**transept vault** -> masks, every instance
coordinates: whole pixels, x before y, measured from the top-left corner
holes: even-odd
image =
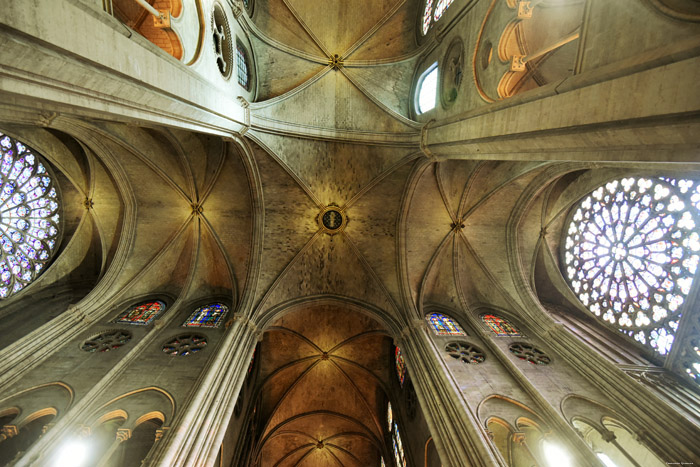
[[[700,283],[694,275],[700,260],[700,11],[695,0],[0,0],[0,465],[33,466],[534,466],[653,466],[700,462]]]

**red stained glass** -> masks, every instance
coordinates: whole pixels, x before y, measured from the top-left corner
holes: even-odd
[[[149,325],[166,307],[162,301],[152,301],[143,303],[133,306],[119,316],[115,321],[117,323],[141,325]]]
[[[514,336],[523,337],[523,334],[506,320],[500,317],[491,314],[487,314],[482,316],[482,320],[486,323],[497,336],[501,337],[510,336]]]

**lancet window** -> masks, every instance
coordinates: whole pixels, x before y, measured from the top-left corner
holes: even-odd
[[[157,300],[155,300],[132,306],[122,313],[115,321],[117,323],[139,325],[149,325],[159,314],[165,310],[166,306],[164,302]]]
[[[523,334],[518,329],[505,319],[492,314],[484,314],[481,318],[484,323],[499,337],[506,337],[510,336],[519,337],[523,337]]]
[[[448,316],[440,313],[429,313],[426,317],[436,335],[441,336],[466,336],[466,333],[461,328],[457,322]]]
[[[248,61],[248,56],[246,51],[244,47],[241,43],[237,41],[236,46],[237,81],[240,85],[247,90],[249,90],[250,84],[250,79]]]
[[[229,310],[227,306],[221,303],[213,303],[199,307],[193,312],[183,325],[185,327],[193,327],[218,328]]]
[[[388,403],[387,414],[388,429],[391,436],[393,453],[395,458],[396,466],[399,467],[406,467],[407,463],[399,430],[398,424],[393,414],[391,403]]]
[[[397,376],[402,387],[404,383],[406,374],[406,368],[403,356],[401,351],[398,345],[395,349],[395,365]]]
[[[440,20],[454,0],[426,0],[421,20],[421,31],[422,35],[426,35],[433,24]]]
[[[438,67],[437,61],[422,74],[418,82],[418,88],[416,96],[416,110],[421,114],[429,111],[435,108],[437,99]]]

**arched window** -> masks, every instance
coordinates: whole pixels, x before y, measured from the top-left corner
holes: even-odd
[[[248,91],[250,88],[250,76],[248,62],[248,55],[246,49],[237,39],[236,44],[236,53],[237,75],[237,79],[239,84]]]
[[[453,0],[438,0],[435,7],[434,15],[434,20],[437,21],[439,20],[449,7],[452,4]]]
[[[395,348],[395,365],[396,371],[401,387],[403,387],[404,382],[406,374],[406,368],[405,363],[400,349],[397,345]]]
[[[451,318],[441,313],[431,313],[426,316],[435,334],[439,336],[466,336],[466,333],[461,328],[458,323]]]
[[[454,0],[426,0],[421,19],[421,31],[422,35],[426,35],[432,25],[436,22],[440,20]]]
[[[426,2],[421,23],[421,31],[423,35],[427,34],[431,24],[432,18],[432,14],[433,0],[426,0]]]
[[[700,236],[696,222],[700,205],[700,183],[692,180],[635,178],[631,177],[612,181],[600,187],[584,198],[573,211],[563,247],[563,262],[567,280],[583,305],[600,319],[662,355],[668,354],[673,343],[686,298],[690,290],[700,257]]]
[[[397,422],[394,418],[391,404],[389,401],[387,411],[387,415],[388,429],[392,438],[392,447],[397,467],[406,467],[407,463],[399,430]]]
[[[57,250],[61,231],[60,199],[54,176],[38,154],[19,141],[0,132],[0,299],[8,297],[18,292],[35,280],[45,268]]]
[[[223,320],[228,311],[228,307],[221,303],[214,303],[205,305],[198,308],[193,312],[183,325],[185,327],[195,327],[218,328]]]
[[[165,303],[159,300],[155,300],[132,306],[122,313],[114,322],[118,323],[140,325],[149,325],[166,307]]]
[[[522,333],[518,329],[503,318],[492,314],[485,314],[481,316],[482,320],[497,336],[502,337],[512,336],[517,337],[524,337]]]
[[[436,105],[438,74],[438,63],[435,62],[423,73],[419,79],[416,97],[416,110],[421,114],[432,110]]]

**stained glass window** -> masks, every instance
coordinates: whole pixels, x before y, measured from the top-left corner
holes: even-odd
[[[397,346],[395,349],[395,362],[396,372],[401,386],[403,387],[404,382],[406,374],[406,368],[405,364],[400,348]]]
[[[391,404],[390,402],[388,403],[387,414],[388,429],[390,432],[393,426],[393,413]]]
[[[441,313],[431,313],[426,317],[430,323],[436,335],[441,336],[466,336],[466,333],[461,328],[458,323],[451,318]]]
[[[41,158],[23,143],[0,132],[0,298],[6,298],[18,292],[35,280],[45,268],[56,251],[61,227],[59,194],[56,187],[55,178]]]
[[[435,7],[434,16],[435,21],[438,21],[449,7],[453,1],[454,0],[438,0],[438,1]]]
[[[219,327],[224,317],[228,311],[228,307],[221,303],[213,303],[211,304],[205,305],[198,308],[193,312],[183,325],[185,327],[198,327],[215,328]]]
[[[153,321],[161,312],[165,310],[165,304],[161,301],[156,300],[139,304],[131,307],[121,314],[115,321],[117,323],[140,325],[147,325]]]
[[[426,2],[422,20],[422,34],[426,35],[430,27],[432,16],[432,12],[433,0],[427,0]]]
[[[182,334],[165,343],[162,348],[163,352],[175,356],[187,356],[195,353],[205,348],[207,344],[207,341],[205,336],[197,334]]]
[[[683,352],[682,353],[684,356],[683,361],[683,365],[687,374],[697,383],[700,384],[700,338],[696,337],[687,342]]]
[[[700,183],[694,180],[633,178],[617,179],[602,186],[583,199],[575,209],[567,231],[563,259],[566,277],[582,304],[596,316],[664,356],[670,351],[682,312],[682,306],[690,290],[700,257],[700,234],[696,225],[700,207]]]
[[[248,67],[247,54],[244,48],[241,44],[237,42],[236,47],[236,52],[237,74],[238,83],[247,90],[249,89],[249,74]]]
[[[490,314],[482,315],[482,320],[497,336],[502,337],[510,336],[523,337],[523,335],[517,328],[512,325],[506,320],[498,316]]]
[[[383,457],[380,457],[380,467],[386,467],[386,465],[384,461]]]
[[[394,421],[393,442],[393,449],[397,466],[406,467],[406,460],[398,426],[398,424]]]
[[[257,348],[255,348],[248,367],[247,373],[250,374],[252,370],[254,365]]]
[[[436,105],[438,74],[438,69],[437,62],[436,62],[425,71],[419,80],[417,100],[417,109],[419,113],[424,113],[433,109]]]

